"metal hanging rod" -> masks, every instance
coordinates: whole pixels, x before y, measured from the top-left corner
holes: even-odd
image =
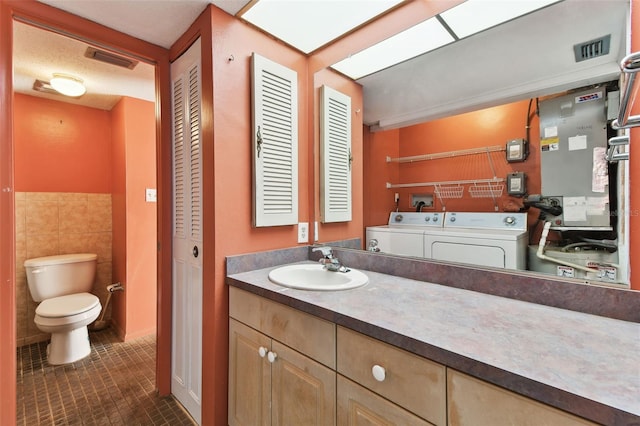
[[[635,86],[636,78],[636,74],[640,69],[640,51],[627,56],[622,60],[620,65],[622,72],[622,82],[620,107],[618,117],[612,123],[613,129],[621,129],[635,127],[640,125],[640,115],[630,116],[632,105],[635,99],[637,89]]]
[[[489,146],[491,147],[476,148],[430,154],[393,158],[386,156],[386,162],[408,163],[431,160],[464,156],[471,155],[484,154],[492,152],[506,151],[505,146]]]
[[[624,136],[613,137],[609,139],[609,147],[605,157],[607,161],[612,162],[616,162],[622,160],[629,160],[629,152],[620,151],[625,148],[623,147],[629,144],[629,135],[622,135]]]
[[[396,188],[403,188],[420,187],[431,186],[454,185],[474,184],[491,183],[498,183],[506,181],[504,178],[491,178],[489,179],[480,179],[462,180],[446,181],[428,182],[416,183],[398,184],[394,184],[387,182],[386,185],[387,189]]]

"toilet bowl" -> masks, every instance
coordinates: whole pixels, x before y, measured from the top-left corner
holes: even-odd
[[[102,308],[98,298],[90,293],[95,277],[97,254],[75,254],[42,257],[27,260],[24,264],[27,275],[27,281],[32,298],[37,302],[41,302],[36,308],[34,322],[41,331],[51,334],[51,341],[47,349],[49,363],[55,365],[72,363],[89,355],[91,351],[87,327],[91,323],[96,320]]]
[[[81,359],[89,355],[91,350],[87,326],[96,320],[102,309],[98,297],[89,293],[79,293],[45,300],[36,308],[34,322],[41,331],[51,334],[51,343],[47,350],[49,363],[55,365],[71,363]]]

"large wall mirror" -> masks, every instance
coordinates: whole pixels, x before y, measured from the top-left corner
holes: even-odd
[[[454,40],[428,53],[366,75],[353,76],[363,87],[364,154],[363,249],[375,251],[538,273],[620,288],[629,288],[628,221],[628,167],[626,161],[610,162],[606,160],[607,140],[621,133],[609,125],[618,114],[620,61],[629,51],[629,1],[589,2],[589,8],[576,1],[562,1],[470,36],[457,37],[453,28]],[[339,62],[333,68],[348,74],[349,69]]]

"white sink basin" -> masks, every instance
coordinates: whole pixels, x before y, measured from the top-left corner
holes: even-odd
[[[296,264],[284,266],[273,270],[269,273],[269,279],[276,284],[291,288],[310,290],[343,290],[350,289],[362,286],[368,283],[368,277],[363,273],[359,271],[351,269],[347,272],[334,272],[324,269],[322,264]]]

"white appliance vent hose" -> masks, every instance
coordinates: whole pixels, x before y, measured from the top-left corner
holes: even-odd
[[[544,226],[539,243],[538,249],[536,254],[538,258],[556,263],[565,266],[567,266],[590,273],[596,273],[599,271],[596,269],[588,268],[588,267],[570,262],[560,259],[555,258],[544,254],[545,247],[547,238],[551,224],[551,222],[545,222]]]

